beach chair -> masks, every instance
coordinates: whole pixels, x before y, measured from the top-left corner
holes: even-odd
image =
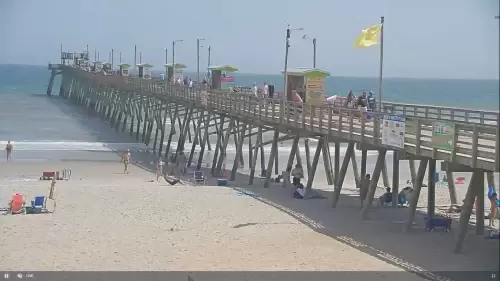
[[[44,196],[37,196],[31,202],[31,207],[26,212],[26,213],[33,214],[37,214],[44,213],[48,212],[46,208],[46,197]]]
[[[204,185],[206,180],[206,179],[203,174],[203,171],[194,171],[193,180],[194,183],[198,183],[198,184],[200,183]]]
[[[9,209],[7,213],[8,214],[19,214],[23,213],[23,215],[25,211],[24,204],[25,206],[24,197],[22,194],[19,194],[17,193],[12,195],[12,198],[9,204]]]

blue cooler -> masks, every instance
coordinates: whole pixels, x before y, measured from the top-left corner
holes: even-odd
[[[218,179],[217,182],[218,186],[227,186],[228,182],[228,180],[226,179]]]

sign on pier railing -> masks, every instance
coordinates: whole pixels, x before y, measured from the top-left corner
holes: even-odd
[[[450,122],[434,122],[433,125],[431,140],[432,144],[431,144],[433,148],[445,150],[452,151],[454,144],[455,124]]]
[[[404,149],[405,131],[405,117],[400,115],[384,115],[383,123],[382,128],[382,144],[393,147]]]

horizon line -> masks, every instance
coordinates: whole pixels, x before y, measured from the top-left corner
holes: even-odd
[[[439,80],[487,80],[500,81],[500,77],[496,78],[482,78],[460,77],[414,77],[392,76],[385,76],[382,78],[395,79],[416,79]],[[45,65],[39,64],[22,64],[4,63],[0,63],[0,66],[12,66],[41,67],[45,67]],[[281,76],[284,74],[276,73],[263,73],[241,72],[235,72],[236,74],[249,75],[271,75]],[[378,79],[378,76],[357,76],[331,75],[327,77],[355,78],[365,78]],[[196,70],[187,70],[186,73],[196,73]],[[162,71],[162,69],[157,69],[153,68],[152,71]],[[200,73],[204,73],[204,71],[200,71]]]

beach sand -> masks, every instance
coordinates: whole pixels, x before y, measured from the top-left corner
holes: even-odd
[[[477,280],[457,272],[499,270],[499,243],[474,234],[472,225],[461,254],[452,254],[457,224],[453,224],[452,232],[425,232],[422,225],[427,199],[427,188],[422,189],[415,226],[411,233],[402,234],[402,221],[406,218],[407,208],[372,208],[369,221],[361,221],[359,214],[360,206],[351,169],[349,166],[338,207],[332,210],[330,198],[333,186],[327,185],[321,158],[312,188],[328,199],[297,200],[290,197],[289,190],[276,183],[264,190],[262,181],[256,178],[253,186],[248,185],[248,155],[245,153],[245,164],[228,187],[216,187],[216,178],[210,177],[204,186],[193,186],[187,181],[182,185],[171,186],[164,182],[153,182],[156,156],[146,152],[131,151],[134,163],[130,168],[130,174],[124,174],[117,154],[113,152],[69,151],[36,151],[37,145],[24,151],[14,151],[12,164],[7,164],[0,158],[0,207],[5,207],[13,192],[19,192],[25,195],[28,201],[35,196],[48,194],[50,182],[38,180],[43,171],[70,168],[73,176],[67,181],[58,181],[56,192],[57,207],[54,213],[35,215],[0,215],[0,269],[5,270],[92,270],[180,270],[184,271],[207,270],[265,271],[280,270],[292,271],[305,270],[350,271],[351,275],[341,280],[422,280],[421,276],[403,271],[419,272],[432,271],[429,280],[450,280],[437,278],[443,276],[458,280]],[[101,120],[61,101],[62,112],[74,113],[74,138],[82,141],[120,143],[134,147],[139,146],[129,134],[112,132]],[[436,191],[437,206],[449,206],[448,188],[438,187]],[[279,171],[285,170],[289,149],[286,142],[280,146]],[[401,161],[400,188],[410,179],[407,161]],[[213,152],[206,151],[203,166],[207,177]],[[463,201],[468,181],[457,187],[458,202]],[[369,154],[367,172],[373,171],[376,159],[374,153]],[[227,169],[231,169],[234,152],[232,148],[227,155]],[[368,271],[370,278],[361,278],[353,273]],[[387,157],[389,177],[392,173],[390,153]],[[377,196],[384,192],[381,178]],[[257,160],[256,175],[260,170],[260,160]],[[404,277],[387,272],[403,272]],[[302,148],[302,160],[305,167],[305,154]],[[311,142],[311,150],[317,143]],[[266,148],[266,164],[269,152]],[[185,151],[191,148],[186,144]]]
[[[262,182],[257,179],[253,188],[247,185],[248,177],[238,173],[236,182],[231,182],[230,187],[217,187],[212,177],[205,186],[192,186],[187,180],[181,185],[171,186],[164,182],[150,182],[156,177],[150,170],[155,164],[147,164],[156,158],[149,153],[136,153],[133,157],[145,164],[131,167],[130,174],[124,174],[117,155],[113,161],[51,161],[2,165],[0,172],[0,197],[4,203],[14,191],[24,194],[27,200],[37,195],[47,195],[50,181],[39,181],[40,171],[72,168],[72,178],[67,181],[58,181],[56,192],[57,207],[54,213],[37,215],[14,215],[0,216],[2,226],[0,263],[3,270],[179,270],[183,271],[206,270],[294,270],[377,271],[430,270],[434,271],[495,269],[498,264],[491,247],[498,247],[498,241],[469,238],[465,254],[451,255],[452,233],[425,233],[420,229],[417,234],[402,235],[390,218],[405,211],[386,208],[372,212],[372,221],[361,222],[358,215],[359,207],[357,198],[344,196],[336,210],[329,208],[329,200],[296,200],[288,197],[288,191],[277,184],[268,189],[262,188]],[[261,196],[244,196],[237,191],[250,191]],[[406,261],[399,253],[410,254],[412,261]],[[418,276],[408,273],[408,280],[420,280]],[[470,243],[482,245],[483,249],[471,248]],[[395,248],[399,250],[395,253],[388,251]]]

